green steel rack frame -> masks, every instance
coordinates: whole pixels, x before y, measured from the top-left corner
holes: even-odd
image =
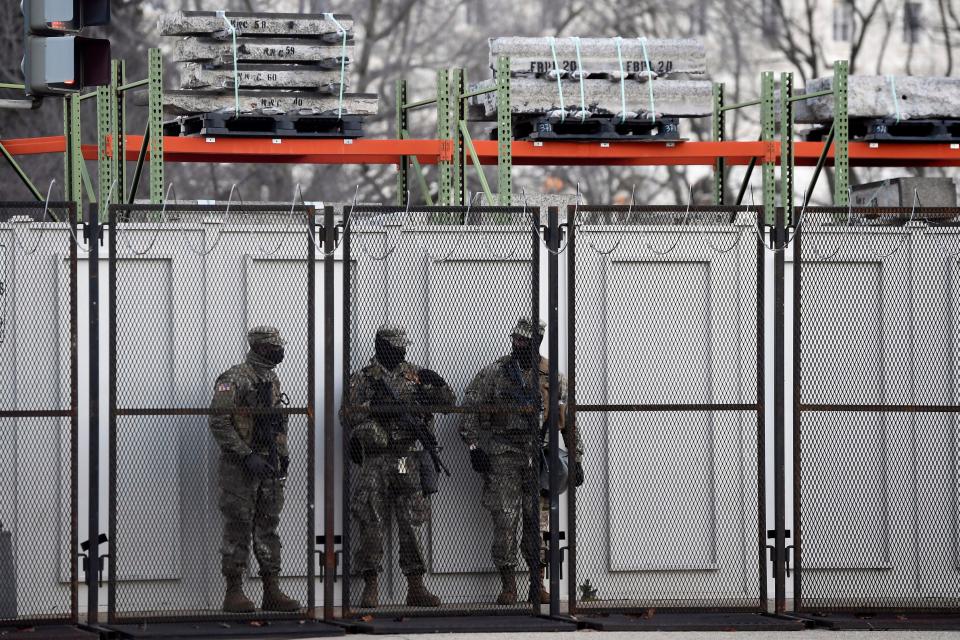
[[[786,207],[792,219],[795,165],[794,148],[794,125],[793,104],[798,101],[830,95],[834,96],[834,119],[815,167],[813,175],[804,195],[803,204],[808,204],[832,147],[834,151],[835,182],[833,199],[835,205],[847,205],[849,196],[849,118],[847,110],[848,61],[836,61],[833,66],[833,83],[831,89],[797,95],[793,91],[793,73],[785,72],[780,74],[779,94],[780,206]],[[759,105],[761,109],[761,141],[771,145],[762,162],[762,189],[766,223],[773,226],[777,202],[776,149],[777,135],[777,88],[773,72],[763,72],[761,76],[761,95],[759,99],[729,105],[725,104],[724,83],[713,83],[713,111],[712,140],[718,142],[725,141],[726,113],[733,110]],[[721,157],[714,165],[714,204],[724,205],[726,169],[725,162]],[[735,203],[741,205],[757,161],[753,158],[747,166]]]

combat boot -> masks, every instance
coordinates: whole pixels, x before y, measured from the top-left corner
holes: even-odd
[[[517,603],[517,591],[516,580],[513,568],[500,568],[500,576],[502,585],[501,592],[497,599],[497,605],[513,605]]]
[[[262,609],[265,611],[272,611],[291,612],[299,610],[301,606],[300,602],[291,598],[282,592],[279,586],[278,577],[274,575],[267,575],[262,577],[263,583],[263,594]]]
[[[378,573],[364,574],[364,587],[361,598],[360,605],[361,608],[374,608],[378,606]]]
[[[539,602],[542,604],[548,604],[550,601],[550,595],[544,585],[545,570],[542,566],[539,571],[537,582],[530,584],[529,596],[528,597],[530,603],[534,602],[534,596],[537,589],[539,588]]]
[[[226,589],[223,606],[223,611],[230,613],[249,613],[254,612],[256,608],[254,603],[243,593],[242,584],[243,579],[241,574],[233,574],[225,576],[226,584]]]
[[[440,599],[425,587],[422,575],[409,575],[407,578],[408,587],[406,599],[407,606],[430,607],[440,607]]]

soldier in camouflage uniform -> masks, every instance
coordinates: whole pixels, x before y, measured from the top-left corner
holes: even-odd
[[[349,397],[340,411],[341,422],[348,433],[350,457],[360,468],[351,497],[351,512],[360,530],[353,564],[365,580],[360,606],[365,608],[378,606],[378,576],[382,569],[383,548],[391,511],[397,523],[400,567],[408,582],[406,602],[409,606],[439,607],[440,600],[426,589],[423,579],[426,569],[423,553],[418,537],[419,527],[429,519],[430,505],[421,488],[421,466],[430,463],[415,447],[417,440],[409,427],[392,414],[376,414],[377,405],[415,404],[422,406],[454,405],[455,397],[447,383],[435,372],[406,361],[406,348],[410,343],[403,327],[384,325],[378,329],[375,339],[375,355],[366,367],[350,376]],[[423,421],[432,434],[434,428],[432,414],[420,414],[414,417]]]
[[[549,601],[549,594],[543,586],[544,568],[540,531],[548,527],[548,501],[534,497],[533,492],[539,492],[539,448],[543,446],[540,429],[533,430],[525,415],[482,412],[464,413],[459,433],[470,450],[471,467],[484,477],[482,504],[491,514],[494,530],[492,556],[501,578],[502,588],[496,602],[502,606],[518,602],[515,576],[517,552],[516,526],[522,522],[522,554],[529,567],[540,565],[539,581],[531,582],[529,597],[532,602],[537,591],[541,602]],[[479,406],[517,405],[518,399],[525,398],[539,406],[536,421],[538,426],[548,419],[549,397],[548,363],[544,357],[539,359],[537,389],[531,388],[530,372],[534,350],[539,350],[546,324],[541,321],[536,332],[529,317],[520,317],[512,332],[512,351],[479,372],[467,388],[464,407]],[[582,451],[579,441],[573,446],[568,441],[568,432],[563,430],[564,442],[573,453],[570,468],[571,479],[579,486],[583,482]],[[561,405],[565,403],[565,380],[561,377]],[[563,428],[563,407],[557,422]]]
[[[252,534],[254,554],[257,558],[263,583],[263,609],[274,611],[297,611],[301,604],[284,594],[279,587],[278,580],[281,567],[281,543],[277,533],[289,456],[287,445],[287,416],[277,413],[260,413],[256,410],[278,408],[282,401],[279,378],[273,369],[283,360],[284,343],[275,327],[259,326],[248,331],[249,350],[244,362],[225,371],[216,380],[209,427],[220,449],[219,477],[220,491],[219,506],[223,517],[222,572],[227,583],[223,609],[228,612],[246,613],[255,611],[255,605],[242,591],[242,577],[247,565]]]

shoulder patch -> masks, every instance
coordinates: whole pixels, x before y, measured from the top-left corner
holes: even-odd
[[[232,392],[234,389],[234,385],[230,382],[221,382],[216,385],[215,392]]]

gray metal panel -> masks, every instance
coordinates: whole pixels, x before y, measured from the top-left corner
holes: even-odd
[[[180,545],[170,543],[181,539],[179,419],[153,416],[118,419],[118,468],[117,503],[123,507],[118,519],[118,579],[139,581],[180,579],[182,571]],[[126,349],[137,349],[135,357],[128,351],[124,358],[127,363],[136,362],[143,363],[135,376],[121,370],[117,376],[118,398],[136,400],[136,407],[169,407],[175,394],[174,362],[176,345],[184,342],[174,329],[174,307],[180,303],[172,298],[174,268],[169,258],[117,259],[118,282],[133,281],[151,286],[147,295],[145,290],[117,286],[117,314],[118,334],[123,336],[125,327],[137,331],[137,339],[121,340]],[[125,470],[137,473],[136,466],[148,466],[152,480],[149,484],[124,480]]]
[[[0,409],[68,409],[70,404],[70,286],[69,239],[61,224],[24,222],[0,225],[0,274],[3,290],[0,301],[3,328],[0,340],[0,358],[6,363],[0,376]],[[4,497],[0,498],[0,520],[11,536],[16,569],[17,613],[21,618],[69,615],[70,545],[70,483],[70,418],[10,418],[0,420],[0,436],[5,444],[0,449],[0,486],[4,486]]]
[[[577,491],[578,581],[599,588],[596,599],[615,606],[679,605],[685,600],[738,599],[747,601],[760,595],[756,575],[756,415],[749,412],[577,412],[577,424],[585,445],[590,477],[602,473],[602,482],[588,481]],[[585,226],[578,241],[577,306],[577,404],[752,403],[756,397],[756,250],[747,227],[656,227],[638,231],[612,226]]]

